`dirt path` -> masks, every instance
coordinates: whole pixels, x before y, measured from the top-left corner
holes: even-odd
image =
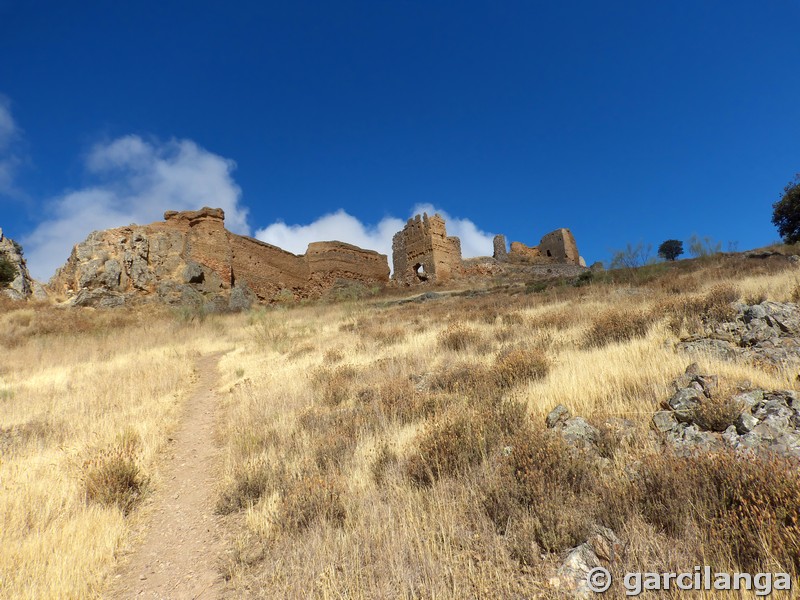
[[[171,442],[162,486],[154,493],[152,500],[152,517],[143,534],[141,542],[129,557],[124,557],[105,597],[111,599],[210,599],[220,597],[225,587],[219,569],[224,548],[219,518],[214,512],[214,485],[219,467],[219,451],[214,438],[217,406],[214,388],[218,377],[217,366],[221,353],[200,358],[197,363],[198,378],[187,401],[180,425]]]

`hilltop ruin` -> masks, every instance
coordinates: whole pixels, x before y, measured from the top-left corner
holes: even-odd
[[[444,219],[437,214],[430,218],[424,213],[408,220],[403,230],[393,236],[393,278],[396,282],[409,285],[426,281],[433,283],[446,281],[462,273],[460,238],[447,236]]]
[[[271,303],[277,300],[313,298],[319,297],[342,281],[382,286],[390,279],[387,256],[342,242],[317,242],[310,244],[305,255],[296,255],[275,246],[247,237],[234,234],[225,229],[223,209],[206,208],[196,211],[166,211],[163,221],[143,226],[135,225],[94,232],[83,242],[75,246],[66,264],[58,270],[49,285],[54,292],[72,297],[73,304],[107,306],[120,305],[135,297],[147,297],[174,304],[212,303],[220,308],[246,308],[256,301]]]
[[[546,264],[569,264],[587,266],[579,254],[574,236],[569,229],[561,228],[544,235],[538,246],[527,246],[520,242],[511,242],[510,252],[506,252],[506,241],[504,235],[497,235],[494,239],[494,258],[501,261],[511,261]]]
[[[424,213],[409,220],[403,229],[393,237],[393,281],[400,285],[416,285],[424,283],[440,283],[454,279],[518,273],[537,277],[576,276],[585,271],[585,264],[578,251],[575,239],[569,229],[561,228],[545,235],[537,246],[527,246],[519,242],[512,242],[510,252],[506,249],[505,235],[496,235],[493,241],[493,256],[463,260],[461,254],[461,244],[458,237],[447,236],[444,218],[437,214],[431,217]]]

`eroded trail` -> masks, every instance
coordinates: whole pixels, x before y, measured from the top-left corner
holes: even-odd
[[[214,514],[214,485],[219,467],[219,450],[214,440],[217,406],[214,388],[218,377],[217,366],[221,353],[199,358],[197,365],[198,379],[187,402],[181,424],[170,444],[169,458],[164,470],[164,482],[152,498],[152,517],[139,544],[130,556],[123,558],[106,597],[112,599],[144,598],[149,599],[210,599],[220,597],[225,587],[220,568],[224,545],[219,517]]]

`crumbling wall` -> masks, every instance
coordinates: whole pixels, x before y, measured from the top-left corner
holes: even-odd
[[[495,239],[495,258],[500,261],[506,261],[551,264],[571,264],[585,266],[578,252],[577,245],[574,237],[569,229],[562,228],[549,233],[542,238],[538,246],[528,246],[520,242],[511,242],[510,251],[506,254],[498,253],[497,248],[499,235]]]
[[[462,269],[460,240],[456,237],[447,236],[444,219],[437,214],[430,218],[424,213],[409,220],[403,229],[393,237],[393,256],[394,280],[405,285],[412,285],[426,281],[435,282],[445,281],[460,274]]]
[[[270,302],[289,293],[296,298],[317,298],[341,279],[382,285],[388,282],[389,273],[387,256],[336,241],[310,245],[307,254],[298,256],[272,245],[247,237],[232,234],[224,228],[224,212],[220,209],[204,208],[198,211],[166,212],[164,221],[144,226],[135,225],[91,233],[87,240],[76,246],[66,264],[58,270],[49,285],[57,292],[78,297],[78,301],[90,305],[115,306],[135,297],[152,297],[168,303],[213,302],[221,305],[228,301],[238,303],[247,296]]]
[[[507,251],[506,240],[505,235],[499,234],[493,238],[493,258],[500,260],[504,260],[507,256],[508,252]]]
[[[579,264],[580,258],[574,236],[569,229],[561,228],[549,233],[542,238],[539,245],[539,249],[542,256],[553,258],[557,261]]]

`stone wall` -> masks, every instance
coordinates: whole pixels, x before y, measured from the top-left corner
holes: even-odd
[[[410,219],[402,230],[393,237],[393,279],[401,284],[410,285],[425,281],[434,282],[443,282],[459,275],[462,269],[460,240],[456,237],[447,236],[444,220],[437,214],[429,218],[426,213]]]
[[[272,245],[228,232],[224,226],[224,212],[220,209],[205,208],[198,211],[166,212],[164,221],[144,226],[134,225],[92,233],[85,241],[75,247],[69,259],[50,281],[51,289],[88,304],[117,305],[135,297],[150,297],[169,303],[239,302],[243,297],[253,297],[266,303],[290,295],[298,299],[319,297],[340,280],[382,285],[388,282],[389,272],[387,256],[336,241],[311,244],[306,254],[298,256]]]

